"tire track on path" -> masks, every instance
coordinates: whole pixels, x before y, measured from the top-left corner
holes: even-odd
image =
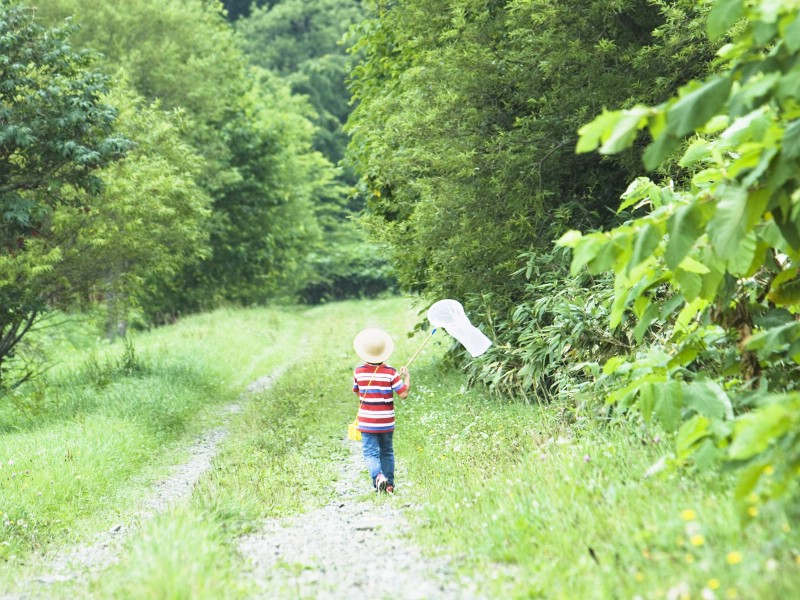
[[[210,470],[220,444],[228,435],[228,426],[231,416],[240,412],[242,399],[220,408],[221,425],[206,431],[197,436],[193,445],[188,448],[189,460],[173,467],[169,475],[156,483],[137,511],[132,514],[128,524],[116,524],[107,531],[96,534],[92,540],[86,543],[47,552],[39,559],[36,570],[42,574],[33,577],[22,583],[18,592],[0,596],[4,600],[25,600],[37,598],[50,598],[50,586],[63,582],[91,580],[104,570],[118,562],[124,542],[141,528],[142,524],[168,509],[172,505],[186,500],[201,477]],[[283,364],[270,375],[259,378],[247,387],[245,396],[268,388],[289,366]]]

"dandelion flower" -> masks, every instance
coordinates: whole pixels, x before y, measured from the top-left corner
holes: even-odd
[[[684,558],[685,562],[688,564],[694,563],[695,559],[694,555],[687,553]]]
[[[758,511],[757,507],[753,506],[750,506],[747,511],[749,516],[751,517],[755,517],[758,515]]]
[[[743,559],[743,557],[741,553],[737,551],[731,551],[726,555],[726,560],[729,564],[734,565],[741,563]]]
[[[637,571],[634,576],[634,579],[638,582],[643,582],[645,578],[644,574],[641,574],[643,573]]]
[[[768,465],[764,467],[763,472],[765,475],[770,476],[774,474],[775,470],[775,469],[773,465]]]
[[[692,536],[691,535],[690,542],[693,546],[702,546],[705,542],[705,537],[699,534],[696,534]]]
[[[681,518],[686,521],[690,521],[696,519],[697,517],[697,513],[692,509],[686,509],[681,512]]]
[[[721,584],[719,580],[715,578],[711,578],[707,583],[708,588],[712,589],[710,590],[715,590],[719,588]]]

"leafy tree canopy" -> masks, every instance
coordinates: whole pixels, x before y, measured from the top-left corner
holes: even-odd
[[[577,127],[607,104],[627,104],[653,95],[655,72],[661,87],[674,88],[704,63],[704,45],[695,43],[694,2],[665,3],[642,0],[574,2],[531,0],[504,2],[462,0],[445,4],[406,0],[394,3],[370,3],[372,17],[360,26],[354,48],[360,58],[352,71],[352,89],[357,106],[347,126],[352,138],[348,153],[350,164],[363,177],[375,238],[388,238],[393,261],[403,287],[434,297],[470,297],[480,293],[494,296],[502,309],[520,296],[522,282],[510,276],[520,267],[520,253],[543,251],[567,224],[608,219],[622,182],[636,163],[633,153],[613,160],[573,153]],[[662,54],[653,49],[655,35],[670,39]]]
[[[107,102],[109,79],[93,68],[93,54],[74,51],[69,42],[72,25],[48,30],[35,23],[33,9],[11,2],[3,2],[0,6],[0,169],[0,346],[0,384],[3,378],[4,364],[37,316],[50,303],[58,301],[73,282],[65,278],[63,250],[53,242],[54,224],[60,209],[87,210],[90,197],[102,192],[102,181],[98,175],[99,170],[123,156],[131,144],[115,130],[116,112]]]

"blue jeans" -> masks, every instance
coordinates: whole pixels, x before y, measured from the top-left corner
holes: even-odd
[[[377,433],[366,433],[362,432],[362,446],[364,459],[370,475],[373,485],[378,474],[382,473],[387,478],[389,485],[394,485],[394,478],[395,462],[393,446],[393,432]]]

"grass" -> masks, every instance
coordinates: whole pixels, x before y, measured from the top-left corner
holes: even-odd
[[[404,434],[398,435],[399,455],[407,457],[408,476],[415,482],[413,496],[428,507],[421,530],[428,546],[438,544],[459,553],[468,570],[486,573],[500,567],[493,594],[512,598],[679,598],[683,597],[768,598],[791,597],[800,571],[797,526],[776,507],[741,527],[732,499],[731,481],[722,473],[709,478],[689,473],[668,471],[648,476],[650,468],[670,452],[670,443],[646,436],[628,424],[601,425],[589,420],[568,425],[558,418],[558,406],[541,408],[487,400],[478,390],[461,392],[454,374],[428,387],[417,387],[414,404],[401,416]]]
[[[362,327],[381,326],[395,335],[397,365],[412,355],[425,336],[407,337],[417,319],[407,300],[389,300],[338,303],[311,309],[219,311],[133,338],[136,360],[125,360],[125,348],[72,361],[39,391],[39,414],[12,421],[13,408],[4,408],[0,419],[1,513],[9,515],[0,552],[15,552],[22,562],[32,550],[87,536],[131,511],[158,470],[181,459],[178,451],[190,434],[212,424],[215,407],[238,396],[242,411],[232,416],[227,441],[188,501],[158,518],[129,540],[120,564],[76,595],[117,598],[246,598],[254,592],[240,575],[236,536],[258,528],[261,518],[300,513],[332,498],[338,460],[347,451],[342,441],[356,407],[350,384],[353,364],[352,337]],[[575,415],[570,406],[535,406],[487,397],[480,389],[465,390],[463,374],[443,368],[442,356],[449,341],[445,333],[429,344],[412,367],[412,394],[397,403],[397,496],[387,501],[422,505],[414,514],[417,540],[430,552],[453,555],[463,578],[477,580],[488,598],[791,598],[800,572],[798,527],[774,505],[740,523],[727,473],[703,476],[687,471],[650,469],[671,452],[671,442],[626,423],[603,423]],[[281,374],[260,392],[239,396],[247,384],[269,373]],[[17,575],[12,563],[0,567],[0,586]],[[76,596],[74,583],[52,589],[53,597]]]

